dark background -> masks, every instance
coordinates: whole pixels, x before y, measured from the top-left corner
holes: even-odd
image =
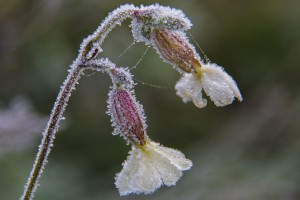
[[[171,66],[163,62],[151,47],[136,69],[132,71],[137,82],[136,91],[137,98],[144,106],[148,124],[148,134],[155,141],[180,150],[195,163],[193,168],[185,173],[175,187],[163,187],[151,195],[130,195],[122,199],[132,199],[251,200],[300,200],[300,122],[300,69],[299,65],[300,47],[300,0],[260,0],[246,1],[224,0],[192,0],[188,1],[176,0],[170,1],[142,1],[145,5],[157,3],[180,9],[188,16],[194,25],[190,32],[213,63],[218,63],[236,80],[244,98],[242,103],[235,102],[231,105],[221,108],[216,107],[209,100],[207,108],[198,109],[192,103],[184,104],[175,93],[174,85],[180,76]],[[125,3],[140,5],[140,1],[50,0],[0,0],[0,125],[12,124],[10,128],[3,128],[0,134],[0,181],[0,200],[19,199],[32,166],[43,129],[57,95],[59,88],[67,74],[68,67],[76,57],[81,40],[93,32],[110,11]],[[114,175],[121,170],[121,164],[125,159],[130,148],[120,136],[112,136],[109,116],[105,114],[107,95],[111,82],[106,74],[87,72],[73,94],[65,115],[66,119],[61,131],[58,132],[54,147],[43,175],[35,199],[49,200],[78,199],[121,199],[117,191],[114,185]],[[141,43],[136,44],[126,52],[124,56],[117,58],[133,41],[127,20],[122,26],[115,29],[103,43],[104,54],[120,66],[133,67],[140,58],[147,47]],[[16,121],[17,117],[7,117],[9,112],[17,112],[16,116],[20,116],[14,107],[12,101],[16,97],[31,108],[24,111],[23,124]],[[150,86],[141,82],[159,85],[160,88]],[[33,123],[23,127],[29,121]]]

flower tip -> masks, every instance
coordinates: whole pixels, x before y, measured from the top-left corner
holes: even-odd
[[[199,108],[203,108],[206,107],[207,103],[207,101],[208,100],[204,99],[193,98],[193,102],[195,106]]]

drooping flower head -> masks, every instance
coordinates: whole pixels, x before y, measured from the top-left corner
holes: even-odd
[[[191,44],[186,36],[186,32],[191,26],[190,22],[181,11],[175,10],[168,7],[157,6],[144,7],[140,10],[134,12],[134,17],[132,23],[132,27],[133,35],[136,41],[142,41],[153,46],[164,61],[171,64],[176,69],[184,75],[178,82],[175,87],[178,96],[182,98],[184,102],[193,101],[196,106],[200,108],[205,107],[207,102],[202,96],[202,88],[205,92],[215,104],[217,106],[224,106],[232,103],[235,98],[242,102],[242,96],[235,82],[230,75],[227,74],[222,67],[212,63],[207,63],[203,62],[192,44]]]
[[[144,194],[152,193],[162,185],[172,186],[177,182],[182,175],[182,171],[190,169],[192,162],[186,158],[180,151],[162,146],[161,145],[150,140],[146,132],[146,126],[144,112],[141,105],[136,100],[133,91],[133,86],[130,74],[126,70],[119,68],[114,68],[109,71],[114,84],[109,93],[108,106],[108,113],[111,117],[111,119],[114,129],[114,134],[119,134],[133,146],[127,159],[123,164],[123,168],[121,172],[117,174],[115,183],[121,195],[126,195],[131,193]]]

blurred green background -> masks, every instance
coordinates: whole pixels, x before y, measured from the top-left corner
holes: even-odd
[[[236,102],[224,108],[215,107],[211,101],[204,109],[198,109],[191,103],[185,104],[175,95],[174,85],[180,76],[172,67],[161,60],[151,47],[136,69],[132,71],[137,82],[136,91],[137,98],[144,106],[148,124],[148,133],[152,139],[168,147],[179,149],[194,162],[193,168],[185,173],[175,187],[163,187],[151,195],[132,195],[120,198],[114,183],[114,175],[121,170],[121,164],[126,158],[129,148],[120,136],[113,136],[108,115],[105,115],[107,95],[111,82],[106,74],[87,72],[73,94],[65,115],[66,119],[61,130],[58,134],[35,199],[47,200],[120,199],[132,200],[141,199],[150,200],[154,199],[225,200],[300,200],[300,69],[299,65],[300,49],[300,0],[255,0],[251,1],[219,0],[120,1],[70,0],[12,0],[6,1],[0,0],[0,122],[3,128],[0,134],[0,200],[11,200],[19,198],[32,166],[43,129],[61,84],[66,76],[68,67],[76,57],[82,39],[93,32],[110,11],[125,3],[132,3],[136,5],[158,3],[183,10],[194,25],[190,32],[213,63],[218,63],[236,80],[245,100],[241,103]],[[133,67],[148,47],[138,42],[121,57],[117,57],[133,42],[128,21],[121,26],[115,29],[103,43],[104,54],[120,66]],[[21,108],[10,102],[20,95],[27,100],[31,107],[23,112],[23,122],[16,121]],[[152,87],[142,82],[163,86],[160,88]],[[25,128],[22,125],[30,121],[34,121]],[[7,117],[10,112],[18,113],[11,117]]]

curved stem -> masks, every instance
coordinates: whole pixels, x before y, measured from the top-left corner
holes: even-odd
[[[75,85],[79,79],[81,74],[83,70],[79,65],[74,64],[69,73],[68,77],[64,82],[62,86],[59,94],[53,108],[46,128],[43,133],[43,137],[40,144],[36,159],[31,172],[27,183],[25,186],[23,194],[21,198],[23,200],[29,200],[33,198],[35,192],[38,185],[38,181],[40,177],[47,162],[47,158],[50,153],[57,130],[64,111],[66,107],[72,91],[75,87]]]
[[[123,21],[132,15],[132,11],[136,8],[132,5],[124,5],[112,12],[102,23],[93,35],[89,36],[82,42],[78,57],[74,62],[71,67],[69,74],[63,84],[58,95],[50,116],[48,123],[43,133],[43,135],[33,167],[27,182],[24,188],[23,194],[20,199],[23,200],[28,200],[32,199],[37,188],[39,179],[47,162],[47,159],[50,153],[56,133],[58,129],[59,124],[68,102],[71,95],[72,90],[74,90],[76,84],[79,79],[82,72],[85,68],[87,61],[92,62],[95,57],[97,56],[101,49],[100,46],[107,35],[116,25],[120,25]],[[105,68],[98,67],[97,68],[98,71],[102,71],[112,63],[107,60],[100,60],[100,63],[97,63],[97,66],[101,65],[101,61],[103,61],[102,66]]]

